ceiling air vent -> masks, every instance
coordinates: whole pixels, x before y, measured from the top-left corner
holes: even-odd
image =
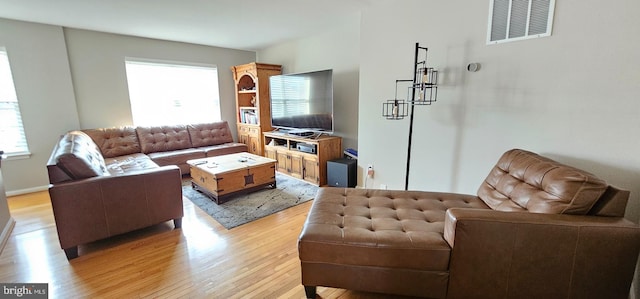
[[[555,0],[490,0],[489,24],[487,42],[490,44],[534,38],[547,36],[551,35],[551,31],[553,18],[553,12],[555,4]]]

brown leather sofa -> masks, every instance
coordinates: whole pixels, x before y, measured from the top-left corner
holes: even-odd
[[[145,127],[127,127],[96,129],[69,132],[63,135],[55,146],[47,164],[50,183],[49,191],[60,244],[69,259],[77,257],[79,245],[153,225],[172,220],[176,228],[180,228],[183,215],[181,175],[190,172],[186,160],[246,151],[246,145],[234,142],[227,122],[177,126]]]
[[[628,298],[640,247],[640,227],[623,218],[629,192],[614,187],[589,173],[524,150],[513,149],[503,155],[474,195],[420,191],[403,191],[332,188],[323,188],[318,192],[298,241],[303,283],[308,298],[315,298],[316,286],[322,286],[394,294],[438,298]]]

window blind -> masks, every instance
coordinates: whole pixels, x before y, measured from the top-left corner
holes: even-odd
[[[9,156],[29,155],[29,151],[16,92],[9,62],[7,52],[4,48],[0,48],[0,150],[4,151]]]

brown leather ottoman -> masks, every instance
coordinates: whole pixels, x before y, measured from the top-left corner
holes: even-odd
[[[320,188],[300,235],[298,244],[302,270],[302,280],[308,298],[315,298],[315,286],[329,286],[355,290],[379,292],[391,292],[395,294],[441,298],[446,297],[450,247],[443,237],[445,213],[448,208],[456,207],[490,209],[478,197],[470,195],[416,191],[371,190],[347,188]]]

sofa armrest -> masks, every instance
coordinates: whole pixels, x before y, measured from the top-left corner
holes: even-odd
[[[180,169],[176,166],[165,166],[157,168],[137,171],[115,176],[102,176],[50,185],[49,190],[55,220],[61,247],[65,249],[93,241],[174,219],[179,219],[183,216],[181,178]]]
[[[640,227],[622,218],[528,213],[473,209],[461,209],[451,208],[446,213],[444,236],[452,248],[450,264],[449,298],[473,297],[478,298],[517,298],[521,297],[548,298],[627,298],[640,248]]]

